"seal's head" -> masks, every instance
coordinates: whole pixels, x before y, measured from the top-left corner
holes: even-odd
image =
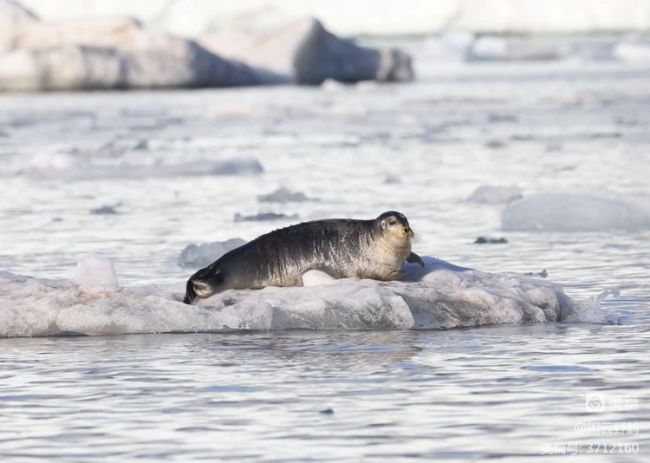
[[[414,236],[414,232],[412,230],[406,217],[401,213],[394,211],[388,211],[383,213],[375,219],[375,228],[380,235],[388,240],[393,246],[400,247],[410,246],[411,241]]]
[[[186,286],[186,294],[183,302],[190,305],[197,297],[202,298],[206,298],[218,292],[224,281],[224,275],[222,271],[216,267],[216,262],[211,265],[198,271],[193,275],[189,279]]]

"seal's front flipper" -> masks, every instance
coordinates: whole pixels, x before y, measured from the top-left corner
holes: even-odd
[[[389,273],[386,277],[381,279],[387,281],[395,281],[404,280],[408,274],[403,271],[397,270]]]
[[[411,252],[406,259],[406,261],[410,263],[414,263],[420,265],[421,267],[425,267],[425,265],[421,258],[416,254],[412,252]]]

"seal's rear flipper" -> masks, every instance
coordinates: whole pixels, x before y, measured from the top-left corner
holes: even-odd
[[[411,252],[406,259],[406,261],[410,263],[414,263],[420,265],[421,267],[425,267],[425,265],[421,258],[416,254],[412,252]]]

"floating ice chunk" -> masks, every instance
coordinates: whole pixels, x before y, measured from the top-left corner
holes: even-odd
[[[304,193],[300,192],[294,192],[283,186],[272,192],[268,194],[262,195],[258,195],[258,200],[261,202],[276,202],[280,203],[297,202],[302,202],[310,200]]]
[[[558,46],[552,42],[527,38],[523,39],[491,36],[484,36],[476,39],[469,48],[467,55],[467,59],[471,61],[520,61],[543,60],[554,60],[562,57],[562,52]]]
[[[110,262],[101,259],[85,260],[80,263],[77,279],[85,279],[78,285],[68,280],[48,280],[19,276],[0,271],[0,337],[36,336],[78,333],[90,335],[140,333],[288,329],[343,329],[366,330],[391,329],[444,329],[492,324],[535,323],[567,320],[582,321],[583,306],[570,299],[559,286],[539,279],[487,273],[464,268],[430,257],[424,257],[425,267],[405,264],[406,281],[382,282],[372,280],[330,279],[321,272],[307,272],[304,287],[277,288],[272,286],[261,290],[225,291],[195,305],[186,305],[180,302],[182,287],[133,286],[117,289]],[[85,291],[98,280],[101,288],[112,287],[112,291]],[[595,321],[591,312],[589,321]]]
[[[336,281],[332,276],[324,272],[317,270],[311,270],[306,272],[302,275],[303,287],[310,287],[326,285],[331,284]]]
[[[428,38],[424,43],[424,49],[420,52],[427,61],[437,62],[444,61],[460,61],[465,59],[467,52],[475,37],[471,31],[459,30],[453,30]]]
[[[402,181],[400,177],[396,175],[391,173],[387,173],[384,178],[384,183],[387,184],[398,184],[402,183]]]
[[[210,264],[219,258],[224,254],[243,245],[247,242],[240,238],[233,238],[225,241],[220,241],[208,243],[203,243],[199,245],[194,244],[190,244],[183,249],[178,260],[178,264],[183,267],[198,268],[204,267]]]
[[[630,62],[649,63],[650,61],[650,42],[621,42],[616,45],[613,52],[614,57],[620,61]]]
[[[474,244],[504,244],[508,243],[507,239],[503,237],[497,238],[478,236],[474,242]]]
[[[320,85],[320,88],[326,92],[339,93],[344,91],[349,88],[348,85],[330,78],[326,78]]]
[[[109,205],[104,205],[90,210],[90,213],[94,215],[115,215],[120,213],[115,209],[120,205],[118,204],[113,206]]]
[[[608,193],[539,193],[509,204],[502,214],[502,229],[510,231],[561,231],[565,232],[586,231],[603,231],[616,229],[637,230],[650,228],[650,203],[639,198],[628,198]]]
[[[89,255],[81,258],[77,263],[74,280],[81,291],[86,293],[111,292],[117,291],[119,287],[117,278],[113,264],[109,259],[94,255]]]
[[[32,171],[45,172],[56,170],[61,170],[72,169],[77,165],[77,161],[74,156],[65,153],[47,152],[41,152],[34,155],[30,160],[29,164]]]
[[[522,197],[522,193],[520,188],[516,186],[500,186],[484,185],[479,187],[469,196],[468,201],[486,204],[494,204],[507,203]]]

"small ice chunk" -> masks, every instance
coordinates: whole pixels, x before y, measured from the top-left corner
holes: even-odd
[[[188,244],[182,251],[178,260],[178,264],[183,267],[198,268],[207,266],[219,258],[226,253],[243,245],[247,242],[240,238],[234,238],[223,241],[219,241],[208,243],[203,243],[199,245],[195,244]]]
[[[119,287],[115,270],[113,264],[110,259],[105,258],[95,255],[89,255],[81,258],[77,263],[74,279],[80,290],[87,293],[106,293],[115,292]]]
[[[402,183],[402,181],[400,177],[396,175],[391,173],[387,173],[384,179],[384,183],[387,184],[398,184]]]
[[[487,148],[494,149],[498,149],[502,148],[506,146],[506,143],[500,140],[495,139],[491,139],[491,140],[486,141],[485,145]]]
[[[226,160],[213,163],[212,167],[209,169],[209,173],[215,175],[235,175],[256,174],[260,174],[264,172],[263,167],[257,159],[249,158]]]
[[[144,139],[140,139],[134,146],[133,149],[135,151],[145,151],[149,150],[149,144],[148,140]]]
[[[302,202],[310,200],[304,193],[300,192],[294,192],[283,186],[270,193],[262,195],[258,195],[258,200],[261,202],[275,202],[279,203],[298,202]]]
[[[63,170],[75,168],[76,162],[74,157],[68,154],[63,153],[41,152],[33,156],[30,161],[30,168],[36,171]]]
[[[320,286],[333,284],[336,280],[330,275],[322,271],[316,270],[309,270],[302,275],[303,287],[309,287]]]
[[[490,36],[482,36],[475,39],[472,43],[467,54],[467,60],[472,61],[525,61],[556,60],[562,57],[562,50],[554,43],[550,41],[540,40],[525,38]]]
[[[480,236],[479,235],[474,242],[474,244],[504,244],[508,243],[507,239],[503,237],[497,238]]]
[[[116,209],[117,206],[103,205],[103,206],[96,208],[91,209],[89,213],[96,215],[114,215],[119,213]]]
[[[495,204],[508,203],[522,197],[522,192],[520,188],[516,186],[500,186],[484,185],[479,187],[469,196],[468,201],[477,203],[488,204]]]
[[[614,57],[619,61],[630,62],[646,63],[650,62],[650,42],[621,42],[615,46],[613,53]]]
[[[344,90],[347,86],[343,83],[330,78],[323,80],[320,86],[321,89],[328,92],[340,92]]]

